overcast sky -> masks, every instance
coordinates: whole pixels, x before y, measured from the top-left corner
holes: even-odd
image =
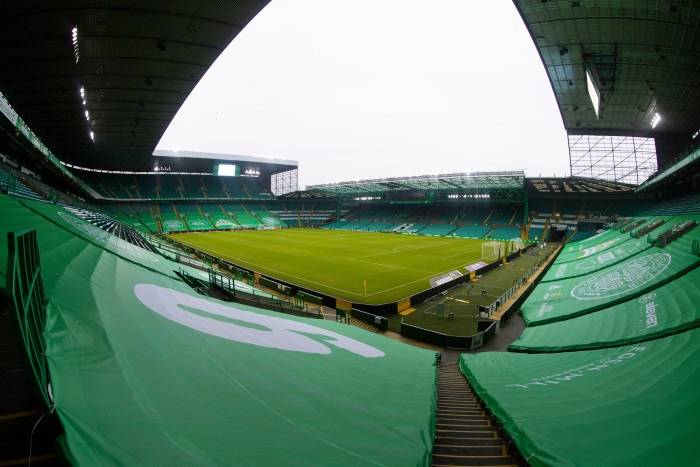
[[[300,161],[300,186],[346,180],[472,171],[524,169],[528,176],[568,174],[568,154],[565,132],[547,76],[525,26],[510,0],[273,0],[226,49],[190,95],[159,143],[159,149],[192,150],[287,158]]]

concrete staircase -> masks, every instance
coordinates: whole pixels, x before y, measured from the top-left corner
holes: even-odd
[[[433,467],[446,466],[515,466],[522,465],[508,452],[508,446],[468,385],[464,376],[460,373],[457,362],[444,362],[440,363],[438,379],[438,406],[436,422],[436,432],[433,450],[432,463]]]

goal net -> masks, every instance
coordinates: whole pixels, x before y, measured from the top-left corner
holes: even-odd
[[[517,237],[510,240],[509,241],[509,245],[508,251],[509,249],[509,254],[515,253],[523,249],[525,245],[524,244],[523,240],[521,238]]]
[[[489,241],[482,243],[482,248],[481,257],[482,259],[494,261],[499,259],[503,254],[502,250],[504,245],[502,242],[496,241]]]

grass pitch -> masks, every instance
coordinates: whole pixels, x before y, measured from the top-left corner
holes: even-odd
[[[464,274],[466,265],[480,261],[482,241],[469,239],[315,229],[284,229],[280,230],[211,232],[176,234],[169,235],[175,240],[205,253],[299,286],[356,303],[379,304],[395,302],[430,288],[430,279],[443,273],[458,270]],[[366,279],[366,295],[364,284]]]

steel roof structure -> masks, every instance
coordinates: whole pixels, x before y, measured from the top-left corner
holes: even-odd
[[[546,194],[581,194],[596,193],[600,194],[627,193],[632,193],[635,189],[635,185],[618,182],[597,179],[578,177],[556,178],[533,178],[527,178],[528,189],[531,193]]]
[[[307,186],[307,190],[333,196],[352,196],[382,194],[389,192],[414,191],[420,191],[471,192],[485,192],[491,190],[504,190],[523,191],[525,175],[523,171],[509,171],[507,172],[489,172],[459,173],[439,175],[432,175],[364,180]]]
[[[2,2],[0,9],[3,26],[0,30],[0,90],[35,133],[61,160],[80,166],[104,169],[145,169],[160,138],[188,95],[214,61],[251,19],[267,4],[269,0],[194,1],[120,0],[28,0]]]
[[[700,126],[700,3],[693,0],[513,0],[527,26],[539,52],[555,94],[565,127],[570,134],[632,134],[654,137],[666,133],[688,139]],[[591,71],[601,94],[600,118],[597,117],[587,91],[586,68]],[[663,119],[652,130],[651,121],[657,111]]]

